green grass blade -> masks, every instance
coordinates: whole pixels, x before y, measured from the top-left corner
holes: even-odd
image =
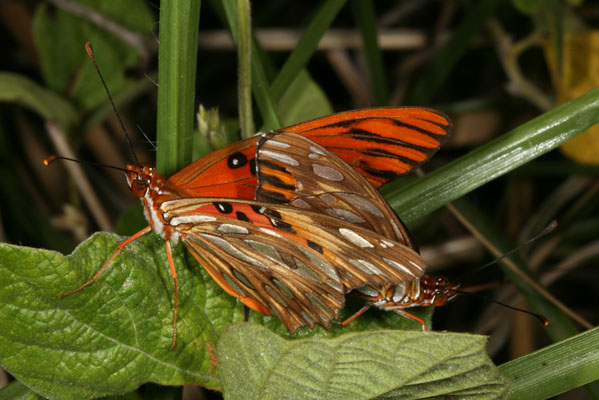
[[[270,85],[259,57],[256,53],[257,44],[253,42],[252,47],[251,72],[252,89],[257,106],[264,121],[265,130],[275,129],[281,126],[280,119],[277,114],[275,104],[270,94]],[[237,20],[237,7],[236,0],[225,0],[222,2],[212,1],[212,4],[218,14],[224,14],[236,46],[239,46],[239,28]]]
[[[239,118],[242,138],[249,138],[255,134],[252,111],[251,74],[252,42],[251,37],[251,14],[250,5],[248,0],[237,0],[237,8],[239,29],[238,52],[238,61],[239,65],[238,72],[238,76]]]
[[[445,80],[457,62],[465,51],[470,45],[470,41],[474,35],[478,33],[486,23],[489,17],[493,15],[499,2],[498,0],[481,0],[483,1],[469,3],[469,11],[464,20],[454,33],[449,41],[440,49],[432,60],[428,63],[428,67],[425,71],[417,80],[408,97],[408,104],[415,105],[423,105],[429,103],[431,98]]]
[[[315,51],[322,37],[347,0],[331,0],[324,3],[318,12],[311,21],[301,38],[296,47],[287,59],[272,84],[270,91],[273,101],[278,102],[298,75],[300,71],[304,68]]]
[[[156,162],[159,172],[166,175],[170,175],[191,161],[191,157],[194,113],[195,84],[197,57],[198,30],[201,0],[172,0],[161,4],[160,21],[159,74],[157,129],[157,157]]]
[[[425,177],[402,187],[400,182],[394,182],[385,186],[383,193],[391,205],[408,224],[490,181],[555,148],[584,131],[592,125],[599,122],[599,89],[593,89],[584,95],[560,106],[518,127],[446,166],[431,173]]]
[[[512,381],[511,386],[507,399],[525,399],[532,400],[549,398],[582,385],[599,380],[599,328],[595,328],[512,361],[503,364],[498,368]]]
[[[388,86],[383,65],[383,57],[378,45],[377,36],[377,22],[372,1],[352,0],[351,5],[356,22],[361,34],[371,84],[374,96],[375,105],[384,105],[388,104]]]

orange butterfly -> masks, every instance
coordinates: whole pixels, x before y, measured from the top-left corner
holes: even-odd
[[[393,256],[391,252],[398,250],[405,255],[410,250],[418,255],[418,250],[406,228],[380,194],[359,174],[350,168],[336,155],[304,137],[284,132],[272,132],[264,135],[258,145],[257,156],[258,188],[256,192],[256,200],[293,205],[307,211],[317,211],[349,222],[356,226],[367,228],[366,232],[352,234],[354,245],[361,249],[369,249],[381,245],[386,251],[382,259],[405,273],[406,278],[397,285],[389,281],[382,285],[373,281],[361,286],[345,285],[356,289],[368,301],[364,307],[342,324],[348,324],[373,306],[394,312],[419,322],[426,331],[426,326],[423,320],[405,311],[405,308],[433,305],[441,307],[457,295],[458,285],[449,283],[444,277],[433,278],[423,274],[423,268],[408,269],[406,264]],[[360,264],[370,270],[377,268],[361,259]],[[342,282],[347,282],[342,275]],[[418,259],[418,266],[422,265]]]
[[[224,290],[255,311],[278,316],[292,333],[301,326],[320,324],[327,328],[343,306],[346,293],[357,288],[371,288],[383,296],[383,288],[394,288],[394,297],[402,287],[412,300],[419,301],[413,283],[423,272],[423,264],[406,229],[369,182],[376,187],[420,165],[439,149],[452,126],[445,116],[433,110],[412,107],[366,109],[341,113],[284,128],[230,145],[196,161],[166,180],[147,164],[127,166],[126,178],[132,193],[141,199],[149,226],[122,242],[94,276],[75,290],[65,293],[61,297],[77,292],[95,281],[127,244],[152,230],[165,239],[167,255],[174,284],[173,347],[176,339],[178,284],[170,244],[182,242]],[[299,151],[305,152],[303,159],[297,159]],[[281,150],[286,146],[292,151],[288,154]]]

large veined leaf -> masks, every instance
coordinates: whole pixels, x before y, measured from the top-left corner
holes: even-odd
[[[169,273],[162,240],[153,234],[130,244],[96,283],[59,301],[60,293],[76,287],[91,277],[115,248],[119,238],[115,235],[101,233],[94,236],[79,246],[72,255],[65,257],[57,252],[0,244],[0,359],[0,363],[15,377],[44,396],[56,398],[91,398],[133,390],[145,381],[169,385],[179,385],[192,382],[216,389],[220,386],[212,360],[219,330],[227,324],[242,317],[241,309],[231,297],[218,295],[221,290],[197,268],[186,268],[185,253],[178,247],[175,252],[175,263],[180,275],[180,302],[177,347],[169,352],[172,335],[172,280]]]
[[[226,399],[361,399],[380,398],[403,399],[442,398],[501,399],[508,389],[507,381],[494,366],[484,351],[486,341],[485,337],[467,334],[381,330],[351,333],[332,339],[285,340],[262,327],[250,324],[235,324],[226,329],[221,336],[217,351],[219,371]]]

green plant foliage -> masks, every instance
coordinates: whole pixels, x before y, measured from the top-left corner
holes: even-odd
[[[507,381],[494,366],[484,351],[486,339],[477,335],[431,332],[427,333],[400,331],[375,331],[347,334],[334,339],[313,339],[294,341],[287,341],[259,326],[247,324],[236,324],[226,329],[221,336],[218,349],[219,371],[223,384],[224,394],[227,399],[279,399],[283,398],[304,399],[324,398],[329,399],[365,399],[379,397],[398,399],[440,398],[450,396],[484,399],[500,399],[508,389]]]
[[[48,89],[23,76],[17,74],[6,72],[0,72],[0,101],[5,102],[14,102],[30,109],[38,114],[47,120],[52,120],[57,121],[63,130],[67,130],[78,122],[78,117],[74,109],[69,102],[59,95]]]
[[[15,381],[0,390],[0,400],[39,400],[43,398],[24,385],[20,381]]]
[[[278,108],[284,124],[286,126],[333,113],[333,109],[326,95],[319,86],[314,81],[310,75],[306,70],[301,70],[281,99],[278,104]]]
[[[525,14],[533,14],[546,5],[546,1],[540,0],[512,0],[512,3],[516,9]]]
[[[106,101],[106,94],[98,79],[97,74],[84,49],[84,44],[88,41],[92,43],[96,52],[100,57],[102,71],[112,92],[116,93],[126,85],[128,80],[125,76],[126,69],[136,66],[140,57],[127,45],[112,35],[107,35],[103,28],[61,9],[56,9],[51,12],[47,4],[42,4],[37,8],[34,20],[34,37],[40,57],[41,70],[45,81],[49,88],[59,93],[69,93],[69,96],[77,106],[85,110],[89,110]],[[126,1],[112,0],[99,2],[91,0],[79,2],[118,23],[123,27],[137,33],[150,34],[154,21],[147,4],[144,0]]]
[[[72,255],[65,257],[57,252],[0,244],[0,337],[0,363],[18,379],[44,396],[66,398],[90,398],[129,391],[146,382],[154,382],[166,385],[178,385],[194,382],[216,390],[220,385],[210,360],[211,347],[215,347],[218,334],[224,326],[242,317],[241,307],[229,296],[223,296],[220,288],[198,268],[186,268],[187,260],[181,248],[175,249],[174,260],[180,276],[180,302],[177,347],[169,352],[172,336],[172,302],[173,290],[162,240],[153,234],[129,245],[97,282],[80,292],[59,300],[59,295],[76,287],[91,277],[115,249],[118,239],[115,235],[99,233],[80,245]]]
[[[527,355],[501,365],[500,370],[513,381],[508,395],[508,399],[526,399],[530,400],[543,399],[558,395],[574,387],[584,385],[599,379],[599,328],[595,328],[569,338]]]

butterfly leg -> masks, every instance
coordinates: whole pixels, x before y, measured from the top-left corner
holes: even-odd
[[[367,311],[371,306],[372,305],[366,305],[363,307],[353,315],[341,323],[342,326],[345,326],[352,322]]]
[[[410,319],[421,324],[422,328],[423,331],[427,331],[427,327],[425,321],[422,319],[416,316],[401,309],[394,309],[393,311],[398,314]]]
[[[173,260],[172,255],[171,245],[169,240],[166,240],[166,249],[169,266],[173,280],[174,284],[174,295],[173,318],[173,338],[171,346],[169,350],[173,350],[176,343],[177,325],[178,297],[178,277]]]
[[[88,286],[92,283],[96,281],[101,274],[108,268],[114,259],[122,250],[125,247],[131,242],[148,233],[153,229],[149,226],[136,233],[118,245],[116,249],[110,257],[91,279],[84,283],[82,285],[75,289],[60,295],[59,298],[60,299],[75,293],[83,289]]]

